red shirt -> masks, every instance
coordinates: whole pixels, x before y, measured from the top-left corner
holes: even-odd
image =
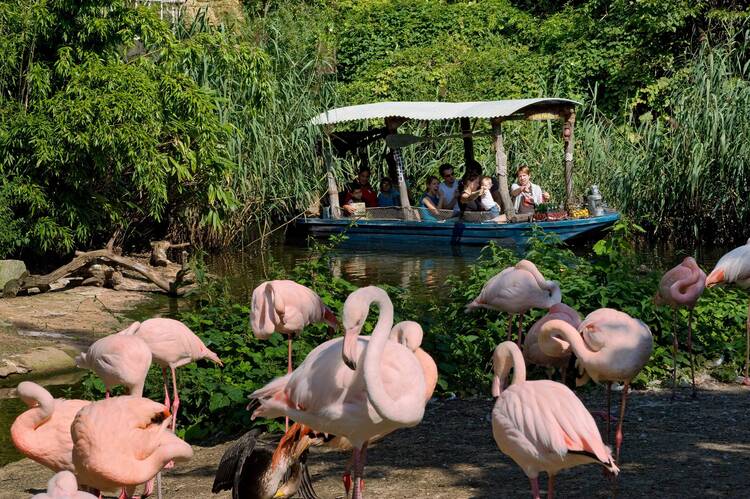
[[[377,194],[369,187],[361,187],[362,195],[362,200],[358,202],[364,202],[367,207],[378,207],[377,198]],[[344,204],[347,204],[353,200],[351,192],[346,192],[344,199]]]

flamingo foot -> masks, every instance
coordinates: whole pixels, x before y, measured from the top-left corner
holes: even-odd
[[[145,483],[144,488],[143,495],[142,493],[141,499],[144,499],[149,496],[152,495],[154,488],[154,478],[152,478]]]
[[[171,460],[165,464],[163,468],[164,469],[173,469],[175,465],[173,460]]]
[[[347,498],[349,495],[349,493],[351,489],[352,483],[351,473],[347,472],[342,476],[342,480],[345,488],[346,496]]]
[[[120,493],[118,497],[118,499],[129,499],[129,497],[126,492],[124,488],[122,488]],[[100,496],[101,498],[101,493]]]

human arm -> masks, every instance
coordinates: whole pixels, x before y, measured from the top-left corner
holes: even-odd
[[[422,202],[427,209],[434,215],[439,215],[439,213],[438,208],[428,196],[424,196],[422,200]],[[438,205],[440,204],[439,202]]]
[[[519,195],[523,192],[526,191],[530,192],[531,190],[531,184],[528,184],[524,186],[521,186],[516,183],[515,183],[513,184],[512,184],[510,193],[512,197],[515,197]]]

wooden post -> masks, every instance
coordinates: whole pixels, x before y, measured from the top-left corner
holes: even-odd
[[[403,164],[401,153],[399,148],[395,148],[390,150],[392,151],[394,160],[396,164],[397,176],[396,181],[398,184],[401,201],[401,207],[405,209],[404,213],[407,220],[413,219],[408,193],[405,180]],[[387,135],[396,134],[398,128],[405,120],[402,118],[386,118],[385,122],[387,129]]]
[[[569,212],[572,210],[574,201],[573,186],[573,173],[574,151],[574,137],[575,111],[571,107],[564,116],[565,121],[563,129],[563,136],[565,147],[564,163],[565,171],[565,182],[566,192],[565,209]]]
[[[470,161],[474,160],[474,155],[473,138],[471,135],[471,131],[470,122],[469,118],[460,118],[460,124],[463,137],[464,153],[464,162],[468,165]]]
[[[322,145],[324,160],[327,172],[326,173],[328,188],[330,212],[330,218],[337,219],[341,218],[341,209],[339,203],[339,194],[335,178],[333,172],[333,161],[330,149],[330,145],[326,139]]]
[[[504,147],[501,126],[502,120],[499,118],[494,118],[491,120],[496,159],[496,171],[500,196],[503,206],[503,210],[509,222],[510,222],[515,213],[511,199],[507,175],[507,156]]]

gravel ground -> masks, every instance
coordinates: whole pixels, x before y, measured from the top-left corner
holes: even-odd
[[[698,401],[689,398],[689,389],[681,389],[677,401],[671,402],[668,390],[633,391],[628,402],[620,477],[614,484],[594,465],[583,466],[561,473],[557,481],[557,497],[586,498],[620,497],[625,498],[657,497],[662,498],[748,498],[750,482],[750,391],[737,385],[703,384]],[[397,432],[372,447],[368,453],[366,488],[367,497],[384,499],[407,498],[448,499],[530,497],[528,480],[513,462],[498,451],[492,438],[489,417],[492,400],[437,400],[429,404],[424,421],[417,427]],[[210,491],[216,466],[227,443],[211,447],[195,447],[196,455],[190,462],[164,474],[165,498],[229,498],[229,493],[213,496]],[[0,468],[0,498],[27,498],[43,488],[52,473],[27,459]],[[322,499],[343,497],[340,475],[348,456],[334,451],[315,449],[309,460],[316,490]],[[589,409],[601,409],[604,403],[604,389],[594,387],[582,396]]]

